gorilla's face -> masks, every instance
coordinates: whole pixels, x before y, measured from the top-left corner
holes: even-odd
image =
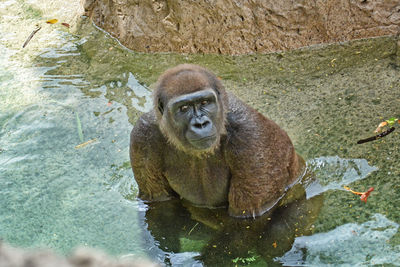
[[[166,71],[159,79],[157,87],[154,93],[154,110],[159,127],[164,137],[179,150],[197,157],[202,157],[213,153],[219,148],[222,137],[226,135],[226,130],[225,126],[226,118],[227,96],[222,84],[215,75],[203,68],[193,65],[184,64]]]
[[[214,90],[210,88],[192,93],[181,95],[169,100],[167,109],[170,116],[170,123],[173,124],[173,128],[177,131],[177,135],[184,139],[182,143],[190,145],[192,149],[201,150],[206,150],[216,146],[216,142],[219,140],[218,135],[217,125],[219,117],[220,109],[217,96]]]

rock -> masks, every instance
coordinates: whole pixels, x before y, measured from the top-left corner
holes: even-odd
[[[400,35],[398,35],[397,40],[397,49],[396,53],[397,57],[396,60],[399,66],[400,66]]]
[[[229,54],[265,53],[299,48],[316,44],[338,42],[388,35],[396,35],[400,30],[400,0],[284,0],[280,1],[270,0],[239,1],[229,0],[194,0],[188,1],[166,0],[80,0],[87,14],[96,25],[104,29],[120,40],[122,44],[135,51],[150,52],[211,53]]]
[[[0,241],[0,266],[3,267],[74,267],[158,267],[160,265],[144,260],[136,260],[132,261],[122,260],[118,261],[114,260],[102,253],[86,248],[77,249],[70,257],[65,258],[48,251],[41,250],[35,251],[27,250],[23,250],[7,246]]]

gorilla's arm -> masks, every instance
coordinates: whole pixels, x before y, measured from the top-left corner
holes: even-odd
[[[261,215],[267,211],[271,210],[279,201],[287,190],[295,181],[299,174],[299,159],[288,136],[279,126],[236,98],[229,95],[230,109],[227,115],[227,125],[228,139],[226,153],[226,158],[231,171],[232,177],[229,192],[229,215],[236,217],[253,217]]]
[[[156,123],[155,117],[152,111],[141,116],[137,122],[131,133],[130,140],[130,153],[131,165],[135,171],[134,175],[139,187],[139,197],[144,200],[153,201],[163,201],[171,198],[174,194],[162,172],[163,158],[162,151],[164,151],[165,144],[165,140],[160,131]]]

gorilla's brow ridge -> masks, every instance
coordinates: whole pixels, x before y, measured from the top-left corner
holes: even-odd
[[[213,97],[215,101],[217,98],[217,97],[213,89],[212,88],[208,88],[201,91],[197,91],[193,93],[186,94],[179,96],[176,97],[170,100],[169,106],[172,107],[180,104],[181,103],[185,103],[190,99],[189,103],[190,102],[192,103],[201,99]]]

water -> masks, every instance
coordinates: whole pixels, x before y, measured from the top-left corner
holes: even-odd
[[[108,104],[103,87],[94,88],[103,94],[95,98],[91,98],[82,93],[81,88],[93,88],[83,73],[57,74],[58,69],[80,55],[76,48],[85,40],[59,27],[50,27],[56,25],[45,25],[30,42],[25,50],[21,50],[21,43],[15,31],[22,30],[15,22],[16,29],[8,28],[7,18],[3,17],[2,26],[1,55],[1,72],[0,145],[2,151],[0,155],[0,237],[16,246],[49,247],[65,253],[77,246],[82,245],[101,248],[115,254],[125,254],[134,251],[139,254],[143,253],[138,206],[136,202],[128,201],[127,197],[134,192],[131,172],[126,163],[128,156],[128,137],[131,126],[127,122],[126,107],[117,103]],[[21,1],[10,1],[1,3],[9,8],[21,5]],[[79,149],[75,149],[76,145],[96,138],[95,142]],[[19,23],[27,23],[18,16],[11,19]],[[130,84],[133,89],[144,90],[137,85]],[[124,176],[115,183],[112,177]],[[26,27],[27,34],[35,27]],[[79,124],[82,130],[80,141]]]
[[[381,265],[391,262],[398,264],[399,256],[398,252],[399,246],[394,249],[388,244],[390,239],[398,232],[399,225],[389,220],[380,214],[375,214],[371,220],[361,224],[357,224],[351,223],[342,225],[329,232],[316,234],[311,236],[305,236],[297,238],[291,250],[286,253],[283,257],[277,259],[286,266],[298,266],[311,265],[320,266],[332,263],[354,266]]]
[[[279,265],[311,265],[332,264],[345,266],[383,264],[398,264],[400,257],[399,211],[400,189],[399,135],[396,131],[382,140],[362,145],[354,144],[358,139],[368,137],[381,120],[394,116],[400,117],[400,62],[395,56],[395,38],[384,38],[311,50],[302,50],[286,53],[237,57],[205,55],[143,54],[131,52],[79,15],[79,4],[72,1],[9,0],[0,3],[0,238],[13,245],[25,247],[48,247],[65,254],[77,246],[96,247],[116,256],[129,257],[146,257],[175,266],[209,266],[248,265],[252,266]],[[136,199],[137,187],[130,168],[128,152],[130,129],[140,114],[151,108],[151,87],[160,73],[167,68],[183,62],[194,63],[209,67],[222,78],[227,88],[280,124],[290,135],[298,151],[307,161],[313,176],[306,183],[305,198],[258,220],[233,220],[224,216],[224,211],[198,209],[179,202],[155,204],[149,207]],[[362,192],[374,185],[375,189],[365,205],[357,196],[343,190],[344,184]],[[20,48],[37,24],[43,26],[25,48]],[[44,21],[55,18],[60,21],[50,26]],[[69,30],[61,22],[72,24]]]

